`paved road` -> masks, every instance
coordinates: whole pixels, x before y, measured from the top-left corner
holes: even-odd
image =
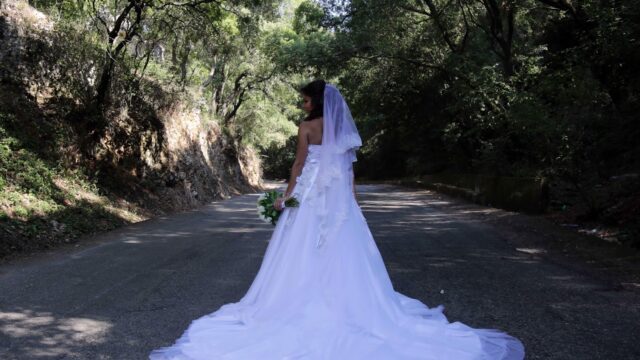
[[[0,267],[0,359],[144,359],[151,349],[171,344],[185,329],[190,321],[242,297],[256,274],[273,228],[257,219],[254,208],[257,193],[214,203],[196,210],[150,220],[105,234],[73,250],[60,250]],[[474,327],[498,328],[523,340],[530,359],[640,359],[639,296],[637,292],[616,289],[571,267],[563,267],[513,246],[479,215],[499,216],[500,212],[478,206],[465,204],[430,192],[384,185],[359,185],[360,203],[387,266],[396,290],[421,300],[430,306],[443,304],[450,321],[460,321]]]

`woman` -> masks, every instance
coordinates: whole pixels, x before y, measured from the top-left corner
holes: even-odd
[[[285,200],[291,196],[291,193],[297,183],[297,178],[301,173],[303,167],[308,153],[308,146],[321,145],[322,140],[324,97],[325,82],[322,80],[317,80],[303,87],[300,91],[303,99],[302,108],[308,115],[299,126],[296,157],[292,166],[290,178],[284,197],[276,200],[276,209],[281,210],[283,209],[282,205]],[[353,191],[355,197],[355,185]]]
[[[524,355],[523,345],[519,340],[497,330],[472,328],[459,322],[449,323],[443,312],[443,305],[431,309],[423,303],[395,291],[366,221],[355,199],[352,164],[356,159],[355,152],[362,143],[347,105],[336,87],[320,80],[303,87],[304,108],[310,115],[299,127],[297,154],[285,196],[295,196],[300,202],[300,207],[284,208],[272,235],[260,268],[250,288],[240,301],[223,305],[217,311],[195,320],[173,346],[154,350],[149,359],[239,359],[246,360],[281,359],[340,360],[377,359],[388,360],[415,359],[461,360],[480,359],[522,359]],[[278,200],[278,207],[282,206],[283,198]]]

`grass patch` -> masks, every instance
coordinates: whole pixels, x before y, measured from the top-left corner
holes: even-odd
[[[0,259],[13,253],[48,248],[58,243],[69,243],[83,235],[113,229],[127,223],[136,222],[144,219],[138,208],[121,199],[110,198],[101,194],[99,187],[80,170],[64,168],[54,159],[48,158],[34,149],[33,145],[21,139],[29,137],[17,132],[16,119],[11,114],[0,113],[0,235],[2,239],[0,243]]]

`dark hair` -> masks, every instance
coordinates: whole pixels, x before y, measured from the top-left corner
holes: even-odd
[[[311,82],[300,89],[301,93],[310,97],[313,108],[309,114],[304,120],[307,121],[315,119],[323,116],[324,99],[325,81],[321,79]]]

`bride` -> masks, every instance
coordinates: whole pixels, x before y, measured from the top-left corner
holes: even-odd
[[[383,360],[426,359],[440,360],[495,359],[524,359],[524,347],[518,339],[494,329],[472,328],[460,322],[449,322],[443,312],[443,305],[431,308],[419,301],[395,291],[366,221],[356,201],[352,165],[356,158],[355,152],[362,144],[348,107],[338,89],[318,79],[300,90],[305,100],[303,108],[310,114],[299,127],[297,153],[285,197],[295,196],[301,204],[297,207],[281,209],[284,198],[277,199],[276,205],[282,212],[268,244],[262,264],[248,291],[238,302],[225,304],[214,312],[194,320],[180,338],[171,346],[151,351],[150,360],[209,360],[216,359],[259,360],[309,359],[314,360]]]

